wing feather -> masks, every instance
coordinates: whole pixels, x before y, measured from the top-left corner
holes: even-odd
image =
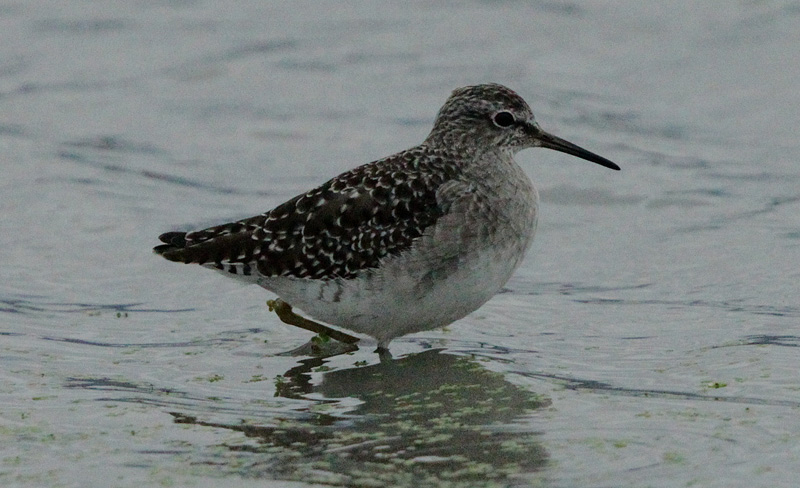
[[[265,214],[191,233],[166,233],[159,237],[165,244],[153,249],[167,259],[187,263],[195,263],[237,274],[250,274],[255,270],[262,276],[286,276],[315,279],[352,278],[362,270],[377,267],[385,257],[402,253],[446,212],[446,204],[436,199],[441,185],[458,177],[458,168],[443,163],[443,158],[421,146],[390,157],[364,165],[341,175],[306,193],[297,196]]]

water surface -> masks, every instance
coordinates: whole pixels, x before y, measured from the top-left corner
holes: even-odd
[[[799,10],[793,2],[663,2],[653,5],[618,2],[477,2],[405,6],[388,2],[295,2],[281,6],[241,1],[234,6],[180,1],[75,3],[16,2],[0,6],[0,250],[0,436],[0,482],[5,486],[376,486],[793,486],[800,472],[798,289],[800,253],[800,147],[796,136],[800,67],[796,61]],[[504,291],[477,312],[445,329],[393,341],[394,363],[380,364],[368,345],[355,353],[324,360],[280,356],[309,338],[266,311],[264,290],[235,283],[207,270],[170,264],[149,252],[161,231],[201,227],[262,212],[342,171],[421,142],[451,89],[488,80],[506,84],[529,100],[542,127],[620,163],[624,171],[614,173],[559,153],[529,149],[517,157],[542,193],[540,230],[529,257]]]

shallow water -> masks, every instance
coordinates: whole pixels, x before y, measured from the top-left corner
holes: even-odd
[[[301,3],[273,6],[243,2],[224,7],[198,2],[10,2],[0,7],[0,216],[0,437],[0,482],[5,486],[316,486],[325,485],[382,486],[793,486],[800,472],[799,350],[800,148],[796,135],[800,69],[796,59],[800,10],[793,2],[660,2],[657,6],[624,2],[473,2],[402,7],[389,2]],[[394,362],[381,365],[369,345],[353,354],[318,361],[277,355],[306,342],[309,334],[281,324],[264,306],[268,294],[201,269],[166,262],[149,252],[163,230],[196,228],[261,212],[346,169],[416,144],[425,137],[438,107],[456,86],[485,81],[503,82],[528,99],[543,127],[621,164],[619,174],[555,152],[528,150],[517,156],[542,193],[540,228],[532,251],[505,291],[472,315],[444,329],[393,341]]]

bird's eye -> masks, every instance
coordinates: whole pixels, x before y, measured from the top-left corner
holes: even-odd
[[[502,128],[507,128],[514,124],[515,118],[513,114],[507,111],[502,111],[495,114],[492,119],[495,125]]]

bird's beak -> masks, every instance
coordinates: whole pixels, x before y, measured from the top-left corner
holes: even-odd
[[[620,170],[619,166],[611,161],[576,145],[542,130],[537,124],[530,124],[530,130],[537,146],[551,149],[578,157],[598,164],[605,167],[615,170]]]

